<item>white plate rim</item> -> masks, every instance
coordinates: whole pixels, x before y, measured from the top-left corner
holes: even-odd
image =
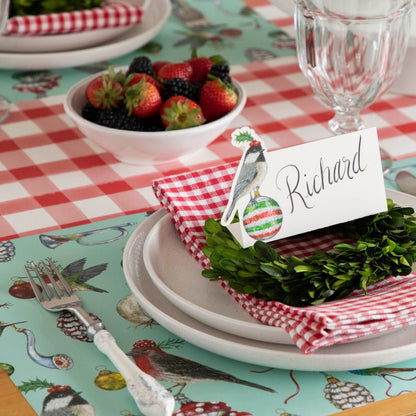
[[[175,306],[164,297],[152,282],[145,268],[142,256],[144,241],[148,233],[156,221],[165,215],[166,211],[162,208],[142,222],[133,232],[129,238],[124,249],[123,260],[123,269],[128,286],[142,307],[161,325],[171,332],[194,345],[211,352],[233,359],[253,364],[278,368],[306,371],[345,371],[387,365],[410,359],[416,357],[416,331],[411,326],[396,331],[394,337],[380,337],[367,340],[357,343],[349,343],[321,349],[310,355],[303,355],[297,347],[292,345],[274,344],[253,340],[232,335],[208,326],[190,317]],[[415,198],[397,191],[390,191],[391,196],[401,195],[405,198]]]
[[[152,0],[147,10],[142,23],[130,29],[121,36],[116,38],[114,42],[110,42],[104,45],[100,45],[93,47],[69,51],[42,53],[18,53],[0,52],[0,69],[31,70],[45,70],[79,66],[91,63],[115,58],[133,51],[142,46],[158,34],[169,17],[171,10],[171,4],[170,0]]]

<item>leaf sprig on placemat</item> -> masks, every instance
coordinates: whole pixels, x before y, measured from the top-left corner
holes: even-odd
[[[356,289],[361,289],[365,291],[367,287],[389,276],[408,275],[412,270],[412,265],[416,260],[416,220],[413,208],[397,206],[388,198],[388,211],[341,224],[327,229],[341,231],[346,237],[354,240],[355,244],[336,244],[330,252],[316,251],[309,257],[302,259],[294,256],[286,257],[280,255],[267,243],[256,241],[252,247],[243,248],[230,232],[216,220],[210,218],[205,223],[206,244],[203,248],[203,252],[210,260],[211,268],[203,270],[202,275],[212,280],[227,280],[230,287],[241,293],[251,294],[262,300],[273,300],[294,306],[316,305],[328,301],[343,298]]]
[[[48,382],[46,379],[42,380],[38,378],[34,379],[36,380],[23,381],[21,385],[17,386],[21,392],[26,394],[27,393],[31,391],[35,391],[39,389],[46,389],[54,386],[54,383]]]

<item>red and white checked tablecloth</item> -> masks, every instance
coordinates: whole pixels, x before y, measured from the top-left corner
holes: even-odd
[[[193,157],[162,166],[142,167],[123,164],[84,137],[65,114],[63,108],[63,96],[52,97],[13,104],[10,116],[0,127],[0,240],[8,239],[87,223],[123,215],[155,209],[160,206],[152,191],[152,180],[165,176],[237,160],[241,157],[241,151],[230,144],[231,132],[237,127],[250,126],[264,139],[268,150],[295,145],[332,135],[327,126],[327,122],[332,116],[332,112],[326,109],[314,95],[300,71],[295,56],[233,66],[232,73],[247,91],[248,98],[246,106],[242,113],[216,141]],[[416,156],[416,97],[408,96],[387,95],[364,112],[364,120],[367,126],[376,126],[382,146],[397,160]]]

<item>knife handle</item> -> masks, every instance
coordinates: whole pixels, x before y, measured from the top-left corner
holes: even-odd
[[[126,381],[128,389],[135,401],[140,411],[146,416],[171,416],[175,405],[175,401],[171,393],[169,392],[152,377],[145,373],[135,365],[119,347],[114,338],[107,330],[103,329],[97,332],[94,337],[94,342],[99,350],[107,356],[118,370]]]

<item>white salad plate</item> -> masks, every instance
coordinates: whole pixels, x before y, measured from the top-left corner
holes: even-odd
[[[166,215],[166,210],[159,210],[143,222],[131,235],[124,250],[123,267],[127,283],[140,304],[154,319],[171,332],[191,343],[209,351],[234,359],[254,364],[281,368],[310,371],[342,371],[386,365],[416,357],[416,331],[411,327],[396,330],[393,337],[388,333],[375,337],[368,337],[359,342],[347,343],[321,349],[309,355],[304,355],[295,345],[262,341],[236,335],[216,328],[192,317],[174,304],[172,299],[160,291],[151,278],[144,263],[144,248],[147,237]],[[416,198],[396,191],[388,191],[388,196],[401,205],[416,207]],[[186,273],[184,258],[174,258],[169,264],[172,270],[181,268]],[[159,261],[168,263],[167,259],[159,252]],[[233,316],[243,325],[245,318]],[[247,321],[247,331],[255,323]],[[227,303],[233,303],[229,297]],[[241,309],[242,315],[246,313]]]
[[[142,23],[135,25],[122,34],[107,42],[99,45],[80,49],[54,52],[26,53],[4,52],[0,52],[0,68],[5,69],[28,70],[41,70],[61,68],[78,66],[111,59],[118,57],[133,51],[144,45],[158,34],[169,17],[171,9],[171,5],[170,0],[151,0],[144,14]]]
[[[146,269],[153,282],[163,295],[178,308],[200,322],[225,332],[251,339],[280,344],[293,344],[292,340],[284,329],[265,325],[249,315],[226,291],[219,283],[213,282],[201,276],[202,267],[193,259],[182,242],[169,215],[166,211],[164,216],[154,224],[145,241],[143,249],[143,258]]]
[[[0,36],[0,52],[25,53],[31,53],[54,52],[82,49],[98,45],[104,44],[113,40],[132,29],[132,26],[121,26],[123,27],[108,28],[92,30],[88,30],[80,32],[32,36],[20,36],[16,35]],[[151,0],[126,0],[130,3],[140,6],[144,13],[143,18]]]

